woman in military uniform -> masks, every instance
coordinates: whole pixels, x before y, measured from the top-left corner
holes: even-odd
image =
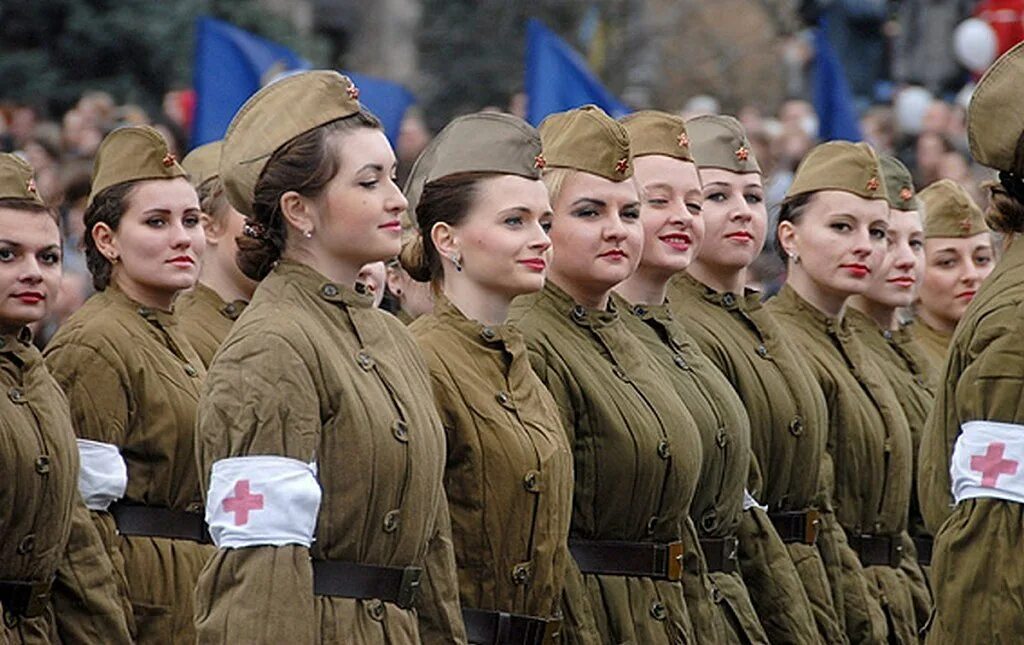
[[[830,495],[851,551],[843,549],[843,599],[848,632],[851,642],[916,642],[918,629],[911,588],[913,583],[904,570],[917,568],[916,555],[906,531],[912,468],[910,428],[894,391],[862,343],[851,333],[845,312],[848,297],[866,291],[873,275],[878,273],[885,255],[889,213],[881,171],[874,151],[865,144],[830,142],[813,149],[801,164],[781,208],[777,239],[788,262],[788,277],[782,291],[766,305],[809,362],[826,397],[831,423],[827,444],[832,472],[825,477],[834,484]]]
[[[828,549],[819,528],[824,507],[820,494],[823,484],[819,467],[824,453],[827,419],[823,395],[805,363],[797,359],[797,350],[760,303],[759,293],[745,288],[747,269],[762,251],[768,219],[760,169],[740,123],[728,116],[702,116],[687,122],[689,146],[703,179],[701,220],[704,228],[697,254],[684,273],[678,273],[668,285],[668,309],[740,395],[750,423],[754,473],[761,477],[752,490],[758,501],[768,507],[768,516],[788,550],[805,589],[821,639],[828,643],[845,643],[840,598],[835,597],[818,547]],[[779,581],[750,579],[748,585],[760,583],[771,593]]]
[[[97,293],[66,321],[45,350],[46,363],[66,394],[79,443],[82,497],[94,514],[115,565],[123,574],[140,643],[193,642],[193,590],[198,574],[210,552],[203,523],[193,440],[196,405],[205,369],[178,326],[172,303],[178,293],[195,285],[204,246],[197,195],[160,134],[144,126],[115,129],[100,146],[93,171],[92,189],[85,215],[87,259]]]
[[[242,273],[236,261],[237,249],[236,238],[242,235],[244,217],[228,203],[218,171],[222,142],[216,141],[196,148],[183,159],[182,164],[199,195],[206,245],[199,280],[194,288],[182,294],[175,304],[182,331],[207,368],[234,322],[248,303],[257,284]]]
[[[0,643],[130,643],[131,639],[110,560],[77,490],[78,456],[66,399],[46,369],[41,355],[32,343],[28,326],[45,318],[57,299],[61,279],[62,245],[56,217],[36,192],[31,166],[15,155],[0,154],[0,386],[6,394],[0,401],[0,469],[6,479],[0,497],[0,608],[3,615]]]
[[[738,642],[768,640],[772,642],[819,643],[817,631],[806,595],[783,543],[751,494],[744,492],[750,469],[750,424],[741,400],[719,369],[705,357],[670,311],[666,299],[668,282],[676,273],[685,269],[702,240],[704,228],[700,214],[702,200],[700,178],[689,152],[688,139],[682,118],[663,113],[643,110],[620,120],[629,134],[642,201],[641,212],[645,236],[642,255],[637,271],[616,287],[619,309],[633,314],[625,316],[627,325],[661,362],[698,425],[704,448],[703,467],[690,513],[700,535],[702,549],[711,566],[714,584],[724,600],[719,605]],[[754,588],[762,591],[763,606],[752,600],[738,564],[748,564]],[[697,635],[702,642],[714,640],[715,636]]]
[[[513,297],[542,288],[551,251],[546,230],[552,218],[548,195],[535,160],[542,153],[538,132],[515,116],[485,112],[454,119],[430,144],[411,171],[406,190],[419,232],[404,248],[402,256],[411,275],[432,283],[438,292],[433,313],[418,318],[409,328],[426,354],[438,409],[447,435],[446,489],[449,503],[464,619],[470,643],[534,643],[557,632],[560,598],[568,560],[567,542],[572,494],[572,455],[555,402],[531,368],[523,335],[505,322]]]
[[[991,234],[980,209],[966,191],[953,181],[946,179],[934,183],[922,190],[918,197],[924,207],[925,259],[923,279],[919,288],[915,312],[916,319],[915,336],[928,357],[933,369],[932,378],[937,379],[944,364],[946,355],[955,327],[974,298],[981,284],[992,271],[995,264]]]
[[[284,642],[353,643],[465,643],[448,512],[443,487],[445,439],[433,402],[429,373],[413,338],[398,320],[372,306],[373,298],[356,278],[363,265],[399,254],[401,241],[400,216],[408,204],[393,180],[397,162],[377,120],[360,105],[356,86],[333,71],[310,71],[279,80],[252,96],[231,121],[223,144],[220,172],[229,203],[247,217],[238,263],[249,278],[262,281],[213,361],[198,412],[197,447],[211,535],[218,550],[201,574],[196,592],[199,643]]]
[[[542,165],[554,212],[550,233],[554,253],[543,291],[516,299],[511,318],[524,331],[533,367],[556,400],[574,453],[575,485],[569,548],[583,576],[567,576],[563,638],[570,642],[596,642],[576,625],[596,624],[600,642],[673,643],[694,641],[680,582],[683,555],[682,532],[700,468],[701,442],[693,418],[642,343],[629,331],[611,299],[611,289],[631,274],[639,261],[643,237],[628,136],[622,126],[593,105],[549,116],[540,127],[544,152],[538,163]]]
[[[1000,261],[980,290],[955,331],[939,386],[934,410],[923,433],[921,458],[920,499],[927,526],[936,532],[931,574],[936,612],[925,642],[932,644],[1019,642],[1024,629],[1024,570],[1018,557],[1024,537],[1024,439],[1024,318],[1021,314],[1024,301],[1024,173],[1019,152],[1024,120],[1020,107],[1024,94],[1024,45],[1017,45],[993,64],[976,86],[968,113],[970,151],[977,162],[999,171],[999,182],[988,187],[992,202],[986,218],[994,230],[1006,236]]]

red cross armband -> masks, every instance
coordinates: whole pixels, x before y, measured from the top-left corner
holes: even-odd
[[[950,470],[953,496],[956,503],[966,499],[979,498],[996,498],[1024,504],[1024,469],[1020,466],[1024,458],[1024,425],[978,420],[964,423],[954,448]]]
[[[119,449],[116,445],[83,439],[76,439],[79,455],[79,469],[78,486],[85,505],[90,509],[96,511],[106,511],[112,503],[123,497],[127,486],[127,467]]]
[[[213,463],[206,505],[206,519],[213,542],[219,548],[237,548],[259,546],[299,545],[308,547],[312,544],[321,498],[321,489],[316,476],[316,464],[280,456],[265,455],[228,458]]]

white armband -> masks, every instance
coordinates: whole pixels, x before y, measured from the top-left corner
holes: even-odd
[[[747,489],[744,489],[744,493],[743,506],[742,504],[743,511],[747,511],[753,508],[759,508],[767,513],[767,506],[759,504],[758,502]]]
[[[97,511],[106,511],[111,504],[124,496],[127,485],[127,467],[118,447],[111,444],[83,439],[77,439],[80,466],[78,480],[79,490],[85,504],[89,509]]]
[[[308,547],[312,544],[322,494],[316,475],[316,465],[285,457],[266,455],[228,458],[213,463],[206,505],[206,519],[213,542],[218,548],[237,548],[253,546],[278,546],[296,544]]]
[[[955,502],[973,498],[997,498],[1024,504],[1024,467],[1020,466],[1024,458],[1024,426],[1015,424],[990,421],[970,421],[962,425],[962,432],[956,440],[950,467],[951,491]]]

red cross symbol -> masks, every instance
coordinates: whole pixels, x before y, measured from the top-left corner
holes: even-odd
[[[223,503],[224,510],[227,512],[235,513],[235,526],[241,526],[247,524],[249,520],[249,512],[255,510],[261,510],[264,506],[264,498],[262,494],[250,494],[250,480],[240,480],[235,483],[234,489],[235,497],[225,499]]]
[[[1013,475],[1017,473],[1019,462],[1003,459],[1005,444],[1001,442],[991,442],[985,454],[972,456],[970,466],[973,471],[981,472],[983,476],[981,485],[985,487],[995,487],[1000,474]]]

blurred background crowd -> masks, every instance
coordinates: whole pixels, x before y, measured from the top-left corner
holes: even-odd
[[[691,116],[717,112],[735,114],[745,126],[765,176],[769,206],[780,202],[802,157],[824,136],[831,138],[818,78],[822,43],[828,42],[846,83],[853,133],[883,152],[897,155],[912,171],[919,189],[943,177],[960,183],[984,206],[978,185],[989,176],[969,158],[965,119],[972,86],[989,62],[1024,37],[1024,0],[631,0],[382,0],[372,3],[343,0],[184,0],[174,3],[45,0],[33,3],[0,2],[0,151],[20,151],[36,168],[38,189],[62,213],[65,238],[65,282],[57,313],[39,333],[41,343],[90,294],[90,282],[79,244],[93,156],[104,135],[120,125],[150,123],[162,131],[180,159],[189,150],[196,95],[191,88],[194,21],[201,15],[211,15],[294,48],[314,66],[349,69],[399,82],[414,93],[417,104],[406,111],[395,143],[403,175],[436,131],[458,114],[490,107],[526,116],[523,74],[524,24],[529,17],[541,19],[577,50],[599,79],[630,108],[652,107]],[[774,253],[765,253],[756,268],[760,284],[770,291],[782,273]]]

